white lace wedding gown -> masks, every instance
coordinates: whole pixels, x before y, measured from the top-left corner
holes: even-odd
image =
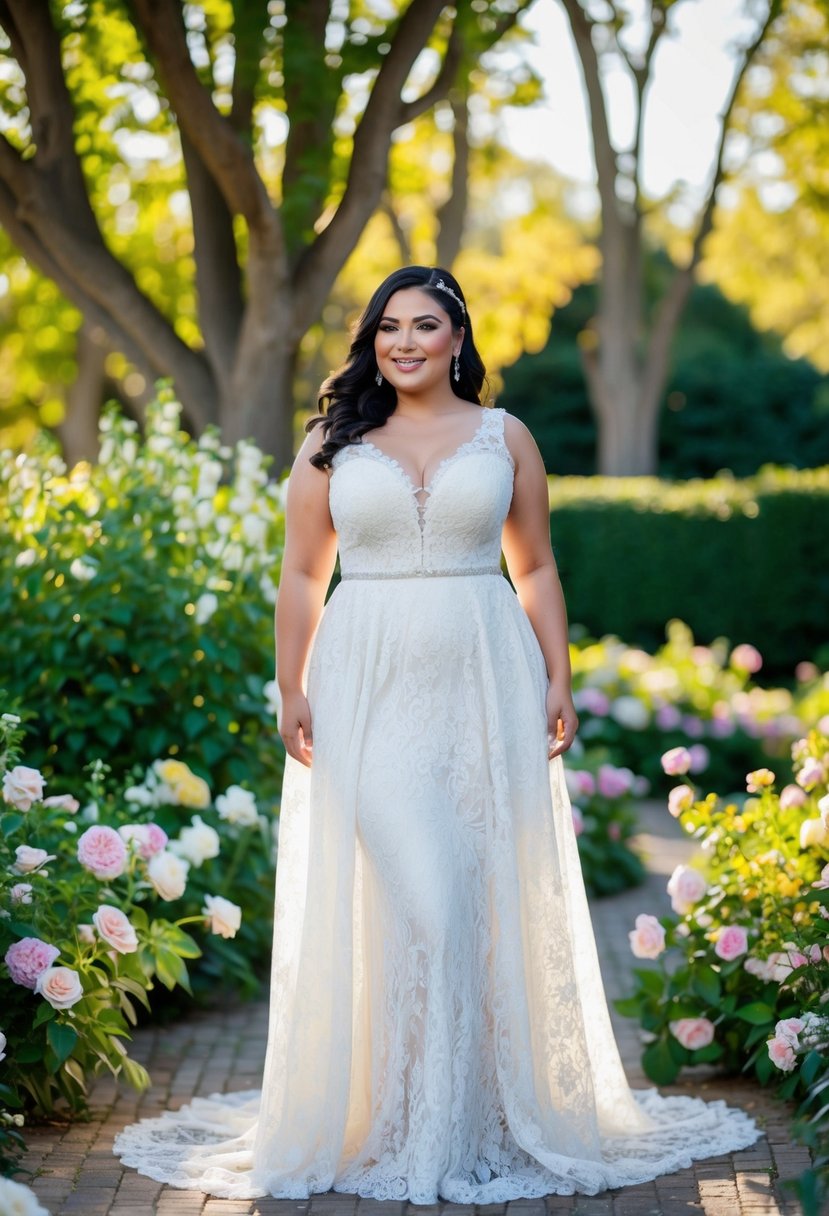
[[[114,1143],[121,1160],[155,1179],[225,1197],[302,1197],[332,1189],[368,1197],[484,1204],[553,1193],[594,1192],[644,1181],[754,1142],[759,1134],[750,1118],[722,1103],[629,1090],[611,1029],[585,896],[560,757],[547,761],[545,663],[529,620],[500,570],[500,536],[512,493],[513,461],[503,439],[503,410],[485,409],[476,436],[439,465],[422,503],[403,467],[367,441],[337,451],[330,480],[330,506],[338,534],[342,579],[324,610],[304,672],[315,732],[312,769],[287,759],[280,822],[269,1040],[262,1092],[215,1096],[126,1128]]]

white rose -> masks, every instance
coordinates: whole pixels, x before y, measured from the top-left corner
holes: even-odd
[[[202,820],[200,816],[196,815],[191,820],[191,826],[182,829],[178,838],[171,843],[170,847],[175,854],[186,859],[192,865],[198,867],[206,860],[219,856],[220,848],[220,838],[216,830]]]
[[[79,974],[73,969],[63,966],[51,966],[42,972],[38,977],[35,987],[35,991],[44,997],[53,1008],[61,1010],[70,1008],[84,997]]]
[[[217,596],[211,592],[204,592],[197,600],[195,606],[195,620],[197,624],[205,624],[217,610],[219,602]]]
[[[210,920],[211,931],[227,939],[234,937],[241,924],[241,908],[223,897],[207,895],[205,899],[205,905],[202,909],[203,914]]]
[[[12,868],[18,874],[34,872],[56,856],[48,854],[46,850],[24,845],[15,848],[16,862]]]
[[[687,913],[703,896],[707,889],[707,884],[702,874],[697,870],[680,864],[675,868],[667,885],[667,891],[670,896],[673,910],[680,915]]]
[[[267,530],[267,521],[260,516],[253,514],[246,514],[242,520],[242,534],[246,542],[252,547],[258,549],[264,546]]]
[[[269,680],[264,684],[263,691],[267,710],[275,717],[279,716],[281,709],[282,700],[280,691],[276,680]]]
[[[19,552],[15,560],[15,566],[19,568],[29,567],[35,563],[37,559],[37,551],[32,548],[28,548]]]
[[[41,1206],[35,1195],[28,1187],[9,1178],[0,1177],[0,1211],[5,1216],[49,1216],[48,1210]]]
[[[231,785],[224,794],[218,796],[215,801],[216,809],[221,819],[234,824],[245,826],[251,826],[258,821],[258,813],[253,793],[237,785]]]
[[[823,818],[812,818],[804,821],[800,829],[800,845],[802,849],[806,849],[813,845],[824,846],[829,838]]]
[[[12,887],[9,894],[12,903],[31,904],[33,887],[30,883],[18,883]]]
[[[649,712],[644,704],[636,696],[620,696],[613,701],[610,708],[610,715],[621,725],[629,729],[642,730],[648,726],[650,718]]]
[[[820,799],[817,804],[817,808],[825,827],[829,830],[829,793]]]
[[[34,803],[42,800],[45,781],[39,770],[23,765],[17,765],[3,775],[3,800],[20,811],[29,811]]]
[[[89,563],[85,562],[79,558],[75,558],[70,565],[70,572],[74,577],[80,581],[88,581],[95,577],[97,571],[96,567]]]
[[[186,886],[189,864],[168,850],[162,850],[151,859],[147,866],[147,874],[154,888],[161,898],[165,900],[174,900],[180,898],[183,894]]]

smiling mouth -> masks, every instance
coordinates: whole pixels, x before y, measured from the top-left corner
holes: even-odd
[[[403,369],[407,369],[416,367],[421,365],[426,361],[423,359],[393,359],[392,361],[397,366]]]

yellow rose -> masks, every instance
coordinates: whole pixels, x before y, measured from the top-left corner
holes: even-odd
[[[158,774],[163,782],[171,786],[175,785],[180,781],[191,775],[191,771],[187,765],[180,761],[172,759],[167,759],[159,764],[157,768]]]
[[[192,773],[188,773],[187,777],[177,782],[174,787],[179,802],[182,806],[199,809],[207,808],[211,802],[211,797],[209,787],[203,779]]]

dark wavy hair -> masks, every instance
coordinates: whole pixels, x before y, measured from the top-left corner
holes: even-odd
[[[358,441],[363,434],[384,424],[395,409],[397,398],[394,388],[385,380],[378,386],[375,379],[378,369],[374,348],[375,336],[391,296],[402,289],[418,288],[430,294],[450,318],[454,331],[464,327],[464,337],[459,356],[459,380],[450,375],[450,385],[458,398],[481,404],[480,394],[486,379],[485,367],[474,343],[471,321],[453,296],[434,285],[441,280],[466,304],[462,291],[456,279],[445,269],[412,265],[392,273],[377,288],[356,325],[348,355],[343,365],[322,384],[318,400],[320,412],[305,423],[306,432],[321,423],[324,427],[324,440],[319,451],[310,458],[311,463],[321,469],[329,468],[333,457],[340,448]]]

